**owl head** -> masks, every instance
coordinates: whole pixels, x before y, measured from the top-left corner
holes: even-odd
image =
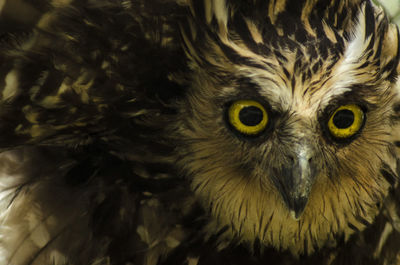
[[[182,142],[178,148],[179,162],[191,184],[193,192],[210,216],[207,233],[220,233],[221,240],[253,245],[257,242],[281,250],[287,250],[296,255],[309,254],[320,248],[337,244],[338,239],[346,240],[372,223],[379,212],[391,188],[397,185],[400,164],[396,154],[399,144],[400,102],[397,75],[399,71],[399,30],[391,25],[381,9],[364,0],[343,1],[303,0],[261,1],[189,0],[190,19],[182,25],[182,43],[189,61],[190,73],[185,77],[190,87],[182,106],[178,126],[174,128]]]

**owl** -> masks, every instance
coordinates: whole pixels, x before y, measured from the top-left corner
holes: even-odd
[[[400,265],[400,78],[400,50],[399,29],[390,22],[382,9],[369,0],[135,0],[8,0],[0,3],[0,264],[9,265],[244,265],[358,265]]]

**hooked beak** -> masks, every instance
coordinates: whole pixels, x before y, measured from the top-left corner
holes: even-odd
[[[273,182],[282,196],[283,200],[288,208],[293,218],[297,220],[300,218],[307,204],[310,194],[317,172],[315,162],[313,159],[313,153],[303,147],[302,149],[293,156],[290,156],[288,160],[292,160],[292,164],[283,166],[279,169],[276,169],[273,178],[272,177]]]

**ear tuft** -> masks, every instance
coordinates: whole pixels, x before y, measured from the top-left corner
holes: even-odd
[[[393,24],[389,24],[386,32],[384,36],[383,36],[381,58],[381,65],[390,66],[388,65],[393,65],[393,69],[389,69],[387,70],[391,70],[395,72],[394,74],[399,74],[400,72],[400,43],[399,30],[397,26]]]

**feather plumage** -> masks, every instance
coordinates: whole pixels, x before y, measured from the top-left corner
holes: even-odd
[[[0,236],[1,264],[144,264],[148,265],[191,264],[298,264],[399,264],[399,199],[398,195],[399,161],[399,35],[397,27],[389,23],[382,10],[365,0],[343,1],[308,1],[153,0],[17,1],[4,4],[1,18],[0,147]],[[239,134],[225,117],[230,102],[240,99],[256,100],[265,107],[271,124],[256,138]],[[326,124],[338,106],[349,103],[359,105],[365,120],[353,137],[340,141],[331,135]],[[291,201],[297,197],[291,193],[296,172],[305,172],[309,173],[301,204]]]

